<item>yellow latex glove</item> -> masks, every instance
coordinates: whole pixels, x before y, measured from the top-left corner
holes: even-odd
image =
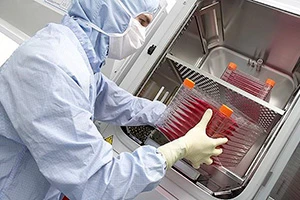
[[[163,156],[166,159],[167,167],[171,168],[174,163],[180,159],[185,158],[191,162],[194,168],[199,168],[200,164],[204,163],[208,165],[212,164],[211,156],[217,156],[222,153],[222,149],[216,149],[216,147],[220,145],[224,144],[229,140],[226,138],[216,138],[218,139],[211,138],[206,135],[206,127],[212,116],[212,110],[208,109],[204,114],[200,122],[196,126],[191,129],[183,136],[166,144],[159,147],[158,150]]]

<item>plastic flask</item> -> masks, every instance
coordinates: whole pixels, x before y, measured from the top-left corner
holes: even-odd
[[[258,79],[250,75],[244,73],[238,70],[236,64],[232,62],[230,62],[226,70],[223,74],[221,78],[231,84],[253,95],[257,96],[264,84]]]
[[[231,77],[232,75],[233,77],[236,69],[237,69],[237,65],[235,63],[231,62],[230,62],[227,67],[227,68],[223,74],[222,77],[223,80],[228,81]]]
[[[221,78],[222,79],[231,84],[257,97],[268,101],[269,95],[271,90],[274,86],[275,85],[275,81],[271,79],[267,79],[264,84],[264,82],[263,82],[259,79],[248,74],[242,72],[237,69],[237,65],[235,63],[231,62],[230,61],[227,68],[223,74]]]
[[[275,81],[271,79],[267,79],[264,86],[262,88],[259,93],[257,97],[258,97],[266,101],[269,101],[270,97],[270,92],[274,86],[276,82]]]
[[[219,112],[217,112],[208,127],[207,134],[213,138],[225,137],[228,138],[228,142],[220,147],[223,149],[223,153],[217,157],[213,157],[214,163],[216,165],[227,167],[234,167],[239,164],[242,159],[251,147],[254,140],[251,141],[251,138],[256,137],[252,135],[252,128],[250,123],[249,126],[243,128],[238,126],[238,123],[245,124],[241,122],[242,118],[238,118],[233,116],[233,110],[223,104],[219,109]]]
[[[222,79],[231,84],[247,92],[256,96],[257,96],[257,94],[261,89],[262,85],[259,80],[249,75],[245,74],[237,69],[237,65],[235,63],[231,62],[230,62],[227,67],[227,68],[223,74],[222,73],[221,79]]]
[[[205,111],[209,108],[213,110],[213,116],[207,127],[207,135],[214,138],[223,137],[227,137],[229,141],[220,147],[223,149],[223,153],[217,157],[213,158],[215,165],[227,167],[234,167],[239,164],[242,159],[254,143],[261,133],[261,131],[255,128],[255,124],[249,121],[237,110],[233,116],[233,110],[225,105],[220,106],[220,104],[210,97],[203,94],[201,90],[194,88],[195,83],[190,80],[184,80],[186,81],[182,84],[156,126],[158,130],[164,134],[169,140],[174,140],[184,135],[200,121]]]
[[[195,86],[195,83],[189,79],[185,79],[183,83],[176,94],[172,100],[171,104],[169,106],[166,113],[165,113],[161,122],[159,122],[157,126],[160,131],[164,133],[166,137],[170,140],[173,140],[178,138],[186,134],[186,132],[192,128],[197,122],[194,118],[195,113],[193,112],[192,108],[188,102],[187,103],[187,98],[192,95],[194,86]]]
[[[208,125],[207,131],[209,136],[215,138],[224,137],[228,134],[228,130],[230,126],[235,122],[230,118],[233,112],[234,111],[227,106],[223,104],[219,109],[219,112],[215,113],[213,118]]]
[[[230,140],[229,138],[233,136],[233,132],[231,132],[235,129],[232,129],[236,124],[234,120],[231,117],[233,113],[233,110],[227,106],[223,104],[219,109],[218,112],[215,113],[213,118],[209,124],[207,128],[207,133],[209,137],[216,138],[225,137],[229,139]],[[239,163],[240,159],[244,156],[244,152],[240,152],[238,145],[233,143],[229,144],[226,144],[219,148],[223,148],[223,152],[220,156],[216,157],[213,157],[214,165],[225,166],[234,166]]]

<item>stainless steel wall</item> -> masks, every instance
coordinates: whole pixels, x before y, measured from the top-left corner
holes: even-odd
[[[300,16],[293,15],[277,9],[272,9],[268,7],[259,5],[259,4],[252,1],[242,0],[221,0],[224,30],[224,45],[253,59],[262,58],[268,65],[288,74],[291,74],[300,56]]]

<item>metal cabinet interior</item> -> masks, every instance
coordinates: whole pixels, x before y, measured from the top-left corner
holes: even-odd
[[[202,81],[209,82],[208,86],[216,91],[215,98],[225,101],[221,94],[223,89],[228,89],[262,108],[260,117],[266,122],[260,124],[265,130],[265,135],[258,140],[236,168],[224,168],[203,165],[200,169],[195,171],[185,161],[181,162],[174,167],[182,176],[212,196],[220,198],[231,198],[238,197],[245,189],[257,171],[275,140],[282,137],[282,127],[286,122],[299,96],[299,85],[300,27],[300,17],[286,12],[282,11],[251,1],[232,0],[232,1],[221,0],[219,1],[198,1],[187,17],[169,42],[136,90],[136,95],[151,99],[155,98],[159,100],[163,98],[164,103],[170,102],[184,78],[189,78],[195,81],[198,87],[207,87]],[[264,101],[220,79],[229,62],[236,62],[240,70],[263,81],[267,78],[272,78],[277,83],[272,91],[270,101]],[[123,128],[127,135],[132,138],[140,144],[161,144],[166,141],[156,130],[148,131],[141,137],[141,127]],[[263,63],[258,64],[257,59],[263,59]],[[241,110],[247,114],[247,111]]]

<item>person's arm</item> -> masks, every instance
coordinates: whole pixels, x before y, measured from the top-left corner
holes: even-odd
[[[152,102],[146,99],[138,98],[133,96],[119,87],[102,75],[100,79],[98,96],[95,107],[95,113],[96,119],[121,125],[137,125],[150,123],[155,124],[160,116],[165,110],[166,106],[159,102]],[[211,138],[206,135],[206,127],[212,115],[212,111],[208,110],[204,115],[201,121],[184,136],[158,148],[158,151],[162,154],[166,161],[167,167],[171,168],[174,163],[180,159],[185,158],[189,160],[195,168],[199,168],[201,164],[205,163],[209,166],[212,162],[211,156],[216,156],[222,153],[222,149],[216,149],[216,147],[227,142],[227,138],[221,138],[215,139]]]
[[[121,153],[117,158],[113,158],[112,146],[104,141],[91,119],[90,103],[76,82],[62,70],[46,59],[47,54],[37,56],[33,55],[21,55],[15,52],[15,57],[10,58],[10,66],[2,69],[0,78],[1,84],[1,95],[0,99],[20,138],[29,150],[36,162],[40,171],[51,184],[72,200],[81,199],[131,199],[141,192],[153,189],[165,175],[165,161],[161,155],[157,153],[157,149],[149,146],[139,148],[132,153]]]
[[[105,121],[123,125],[137,125],[152,122],[150,123],[155,124],[160,115],[164,112],[166,106],[159,102],[152,102],[146,99],[138,98],[133,96],[119,87],[102,75],[101,83],[99,88],[101,92],[98,96],[95,115],[99,119]],[[228,141],[226,138],[221,138],[215,139],[211,138],[206,135],[206,127],[212,116],[212,111],[208,110],[203,116],[202,120],[184,136],[166,144],[158,148],[158,151],[162,154],[166,161],[167,167],[171,168],[174,163],[180,159],[185,158],[189,160],[195,168],[199,168],[200,164],[204,163],[208,165],[212,164],[211,156],[217,156],[222,153],[222,149],[217,149],[217,146],[224,144]]]
[[[95,105],[95,119],[105,122],[107,122],[118,125],[154,125],[158,119],[164,111],[166,107],[164,104],[158,101],[151,101],[147,99],[143,98],[136,97],[119,87],[113,82],[103,75],[102,74],[98,74],[99,81],[97,85],[98,87],[98,94]]]

